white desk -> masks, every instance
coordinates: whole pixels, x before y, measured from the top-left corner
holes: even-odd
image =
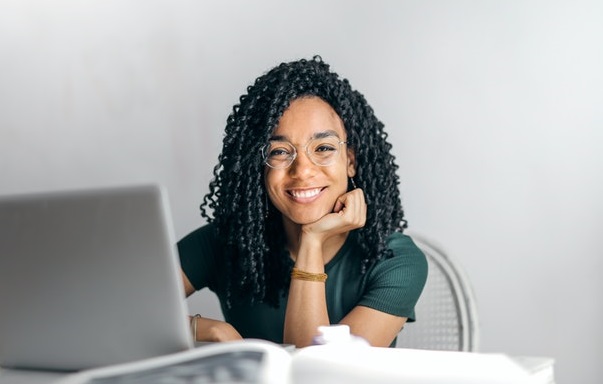
[[[520,383],[531,384],[554,384],[554,361],[550,358],[524,357],[512,357],[502,354],[486,354],[461,352],[428,351],[418,350],[363,347],[362,349],[346,348],[339,350],[321,346],[299,349],[291,353],[291,382],[282,384],[357,384],[370,382],[371,384],[408,382],[419,383],[457,384],[516,384]],[[60,373],[0,369],[0,384],[19,384],[58,383],[67,376]]]
[[[366,353],[360,348],[343,347],[339,350],[332,348],[324,348],[310,347],[302,349],[293,357],[292,369],[295,384],[319,384],[342,383],[350,384],[381,383],[447,384],[554,384],[553,359],[547,358],[519,358],[501,354],[437,351],[396,348],[372,348]]]

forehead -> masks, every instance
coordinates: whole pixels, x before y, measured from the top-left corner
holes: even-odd
[[[286,109],[273,133],[273,136],[283,137],[293,142],[301,142],[312,138],[325,132],[331,132],[343,139],[346,135],[345,129],[342,121],[333,108],[325,101],[317,97],[303,97],[295,100],[291,102],[290,106]]]

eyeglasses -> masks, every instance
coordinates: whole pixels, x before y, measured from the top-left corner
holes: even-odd
[[[305,151],[308,157],[315,165],[322,166],[329,166],[335,162],[340,151],[342,144],[347,144],[347,141],[341,141],[337,136],[329,136],[310,140],[305,146]],[[272,140],[262,148],[262,152],[265,164],[274,169],[284,169],[289,167],[296,158],[298,153],[295,146],[289,142],[278,140]]]

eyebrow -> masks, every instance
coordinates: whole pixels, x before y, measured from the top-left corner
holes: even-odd
[[[339,140],[339,136],[337,132],[333,130],[326,130],[328,131],[323,131],[315,133],[311,138],[311,140],[314,139],[319,139],[333,136],[338,138]],[[269,138],[269,141],[289,141],[287,137],[282,135],[274,135]]]

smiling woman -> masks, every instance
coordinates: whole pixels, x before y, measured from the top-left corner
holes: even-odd
[[[381,122],[375,116],[362,94],[352,89],[348,81],[339,77],[320,57],[281,64],[255,80],[228,117],[223,146],[210,188],[201,205],[202,214],[209,223],[186,236],[178,244],[187,295],[206,287],[217,293],[224,315],[224,323],[197,315],[190,318],[195,340],[218,341],[245,338],[258,338],[304,346],[311,344],[319,326],[340,323],[349,325],[352,332],[376,346],[393,346],[398,333],[407,321],[415,321],[414,308],[425,283],[427,271],[425,257],[403,230],[406,226],[398,186],[397,166]]]

